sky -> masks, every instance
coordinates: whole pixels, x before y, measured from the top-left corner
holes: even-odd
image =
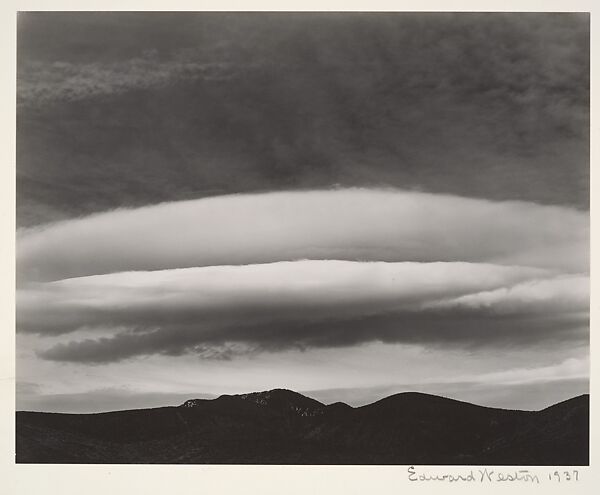
[[[178,404],[187,399],[288,387],[327,403],[342,400],[356,407],[402,391],[422,391],[495,407],[539,409],[589,390],[589,18],[586,14],[260,13],[27,13],[18,14],[17,152],[17,409],[86,412]]]

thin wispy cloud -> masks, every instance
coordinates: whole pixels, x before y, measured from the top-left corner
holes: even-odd
[[[134,90],[157,89],[183,81],[191,82],[196,81],[217,82],[227,80],[238,75],[241,69],[225,61],[205,62],[179,60],[163,62],[150,58],[139,57],[122,62],[110,63],[74,64],[67,62],[32,62],[22,67],[19,80],[18,103],[24,105],[40,105],[70,102],[94,97],[115,95]]]

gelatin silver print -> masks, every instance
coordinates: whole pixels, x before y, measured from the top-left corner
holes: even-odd
[[[38,464],[209,464],[408,465],[417,478],[430,465],[589,466],[590,16],[585,13],[319,12],[20,12],[17,19],[16,248],[16,463]]]

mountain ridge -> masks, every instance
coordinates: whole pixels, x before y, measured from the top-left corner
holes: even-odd
[[[585,465],[589,463],[589,394],[577,396],[538,411],[526,411],[492,408],[429,394],[406,392],[392,395],[364,406],[354,407],[342,402],[325,404],[288,389],[275,389],[267,391],[220,396],[214,399],[190,399],[177,406],[86,414],[70,414],[18,411],[16,457],[19,463],[60,462],[64,463],[303,464],[460,464],[547,465]]]

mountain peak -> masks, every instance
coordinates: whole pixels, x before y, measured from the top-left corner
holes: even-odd
[[[206,402],[206,399],[189,399],[184,402],[184,403],[179,406],[181,407],[185,407],[187,408],[196,407]]]
[[[323,413],[324,404],[291,390],[278,388],[266,391],[240,394],[234,396],[243,400],[253,402],[259,405],[282,411],[291,411],[301,416],[314,416]]]
[[[300,416],[314,416],[323,414],[325,405],[314,399],[305,396],[297,392],[287,389],[277,388],[265,391],[231,395],[225,394],[218,397],[215,401],[232,400],[240,400],[254,403],[262,407],[266,407],[272,410],[282,413],[293,413]],[[204,399],[188,399],[179,407],[191,408],[198,407],[212,401]]]

